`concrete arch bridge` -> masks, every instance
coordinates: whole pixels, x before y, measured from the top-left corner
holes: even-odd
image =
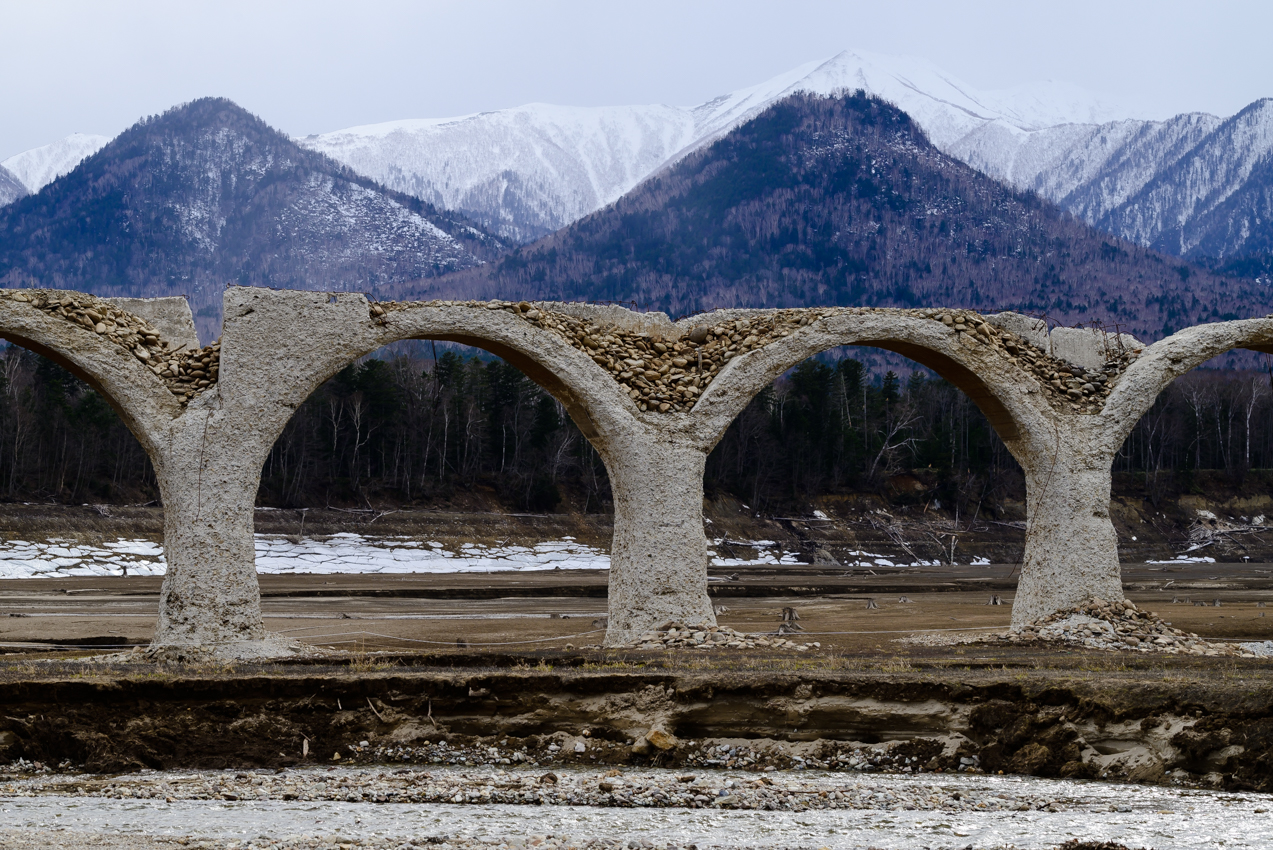
[[[1273,352],[1273,316],[1192,327],[1149,346],[1080,329],[1047,330],[1026,316],[941,309],[817,308],[719,311],[672,322],[662,313],[635,313],[619,307],[545,302],[369,302],[364,295],[233,287],[225,291],[223,337],[199,349],[189,308],[182,298],[102,300],[79,292],[0,289],[0,336],[59,362],[101,393],[120,414],[152,460],[164,503],[167,567],[153,649],[245,658],[285,654],[290,646],[263,628],[254,558],[253,509],[264,459],[299,404],[345,365],[390,343],[406,339],[448,340],[482,348],[520,368],[561,402],[607,466],[614,497],[607,644],[622,644],[668,620],[714,623],[706,582],[708,547],[701,515],[705,458],[753,396],[783,372],[816,353],[847,344],[892,350],[931,368],[965,392],[980,407],[1026,473],[1028,514],[1025,553],[1011,621],[1018,627],[1091,596],[1122,599],[1116,540],[1109,513],[1112,460],[1134,425],[1172,379],[1234,347]]]

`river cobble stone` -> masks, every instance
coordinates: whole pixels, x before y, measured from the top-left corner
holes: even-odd
[[[166,802],[181,800],[237,802],[266,801],[439,804],[576,805],[631,808],[730,809],[795,812],[822,809],[925,810],[955,812],[1057,810],[1067,806],[1045,792],[1010,791],[975,794],[953,792],[936,776],[904,785],[882,785],[869,777],[802,773],[793,771],[752,774],[724,770],[580,769],[509,769],[491,767],[471,769],[307,769],[287,771],[203,772],[117,777],[57,777],[0,784],[0,793],[12,797],[35,797],[51,794],[79,797]]]
[[[461,307],[507,311],[557,335],[587,355],[622,385],[640,410],[665,413],[688,411],[730,360],[788,336],[828,315],[882,313],[918,317],[941,323],[975,345],[984,346],[1033,375],[1053,409],[1064,414],[1092,414],[1099,413],[1119,376],[1138,355],[1140,349],[1126,349],[1117,343],[1105,350],[1105,364],[1099,369],[1079,367],[1055,357],[1015,333],[996,325],[991,318],[968,310],[876,308],[808,308],[768,311],[725,320],[686,321],[669,328],[665,336],[631,331],[553,311],[547,303],[492,301],[376,302],[369,307],[373,321],[390,321],[395,310],[435,307]]]
[[[1090,649],[1212,656],[1258,657],[1252,649],[1236,643],[1207,641],[1194,634],[1174,628],[1157,614],[1141,610],[1129,600],[1109,601],[1091,598],[1076,606],[1056,613],[1016,631],[993,636],[989,639],[1014,643],[1029,642],[1056,642],[1079,645]]]
[[[798,643],[778,635],[752,634],[739,632],[727,627],[698,625],[688,625],[678,622],[667,622],[659,629],[643,634],[636,642],[611,648],[620,649],[657,650],[663,649],[740,650],[754,649],[804,652],[822,647],[819,642]]]
[[[7,290],[3,292],[10,301],[24,303],[51,316],[58,316],[83,328],[85,333],[99,335],[129,352],[160,378],[171,393],[184,405],[201,392],[216,383],[219,375],[220,341],[193,351],[180,346],[173,348],[148,321],[95,296],[81,293],[74,294],[47,290]]]

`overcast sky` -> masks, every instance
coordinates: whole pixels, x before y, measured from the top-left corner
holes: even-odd
[[[70,2],[58,0],[0,0],[0,159],[76,132],[114,134],[146,115],[204,95],[227,96],[291,135],[302,135],[392,119],[451,116],[538,101],[572,105],[653,103],[692,105],[847,48],[923,57],[982,90],[1050,79],[1074,83],[1156,116],[1197,109],[1227,116],[1258,97],[1273,96],[1273,2],[1067,0],[994,2],[875,0],[856,2],[637,0],[633,2],[427,2],[218,0],[214,2]]]

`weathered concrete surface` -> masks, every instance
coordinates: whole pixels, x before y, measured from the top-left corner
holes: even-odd
[[[696,442],[650,428],[638,437],[624,439],[608,446],[606,455],[614,501],[614,529],[609,582],[607,644],[619,644],[631,641],[669,621],[709,625],[717,623],[707,589],[708,544],[703,524],[703,475],[707,452]]]
[[[59,362],[98,389],[119,412],[152,458],[163,496],[168,565],[154,647],[177,652],[209,649],[228,658],[278,654],[286,644],[263,631],[254,561],[253,508],[263,461],[294,411],[321,384],[350,362],[395,341],[412,338],[449,340],[483,348],[508,360],[559,399],[606,463],[615,497],[608,643],[627,643],[668,620],[714,624],[706,591],[707,543],[702,524],[702,472],[707,455],[754,394],[810,355],[841,345],[869,345],[896,351],[936,370],[977,402],[1026,473],[1029,507],[1026,549],[1013,621],[1018,626],[1093,596],[1121,598],[1117,552],[1108,512],[1111,461],[1132,427],[1169,380],[1234,346],[1273,351],[1273,320],[1256,319],[1190,328],[1143,350],[1136,340],[1071,329],[1049,335],[1037,320],[1009,313],[985,318],[967,311],[840,308],[719,311],[671,323],[666,316],[578,304],[446,302],[371,304],[361,295],[231,288],[225,294],[223,341],[196,351],[189,309],[178,299],[104,301],[77,293],[7,292],[0,299],[0,334]]]
[[[219,392],[223,415],[235,423],[235,452],[242,463],[242,474],[224,482],[227,492],[256,490],[261,464],[297,407],[325,381],[350,362],[397,340],[416,338],[447,340],[481,347],[510,361],[555,396],[598,450],[611,473],[618,522],[613,549],[611,611],[635,611],[643,629],[667,619],[714,622],[706,594],[707,547],[701,520],[703,450],[671,441],[665,431],[641,420],[631,398],[590,358],[556,333],[533,326],[518,312],[479,305],[439,304],[395,305],[377,315],[363,296],[245,289],[229,289],[226,296]],[[220,557],[234,576],[233,586],[256,586],[252,553],[209,540],[203,543],[210,556]],[[196,570],[181,581],[198,584],[202,596],[212,591]],[[223,585],[228,579],[220,575],[211,585]],[[280,337],[293,341],[279,347]]]
[[[927,311],[878,310],[861,312],[847,311],[818,319],[794,333],[732,362],[702,398],[694,412],[710,419],[709,429],[720,436],[754,394],[785,371],[810,356],[839,345],[871,345],[896,351],[933,369],[967,394],[980,407],[1026,473],[1029,518],[1022,576],[1012,613],[1015,627],[1091,597],[1122,599],[1116,538],[1109,514],[1110,468],[1121,441],[1114,439],[1110,418],[1093,412],[1103,389],[1076,398],[1040,380],[1040,375],[1066,366],[1046,354],[1049,341],[1034,319],[1003,313],[989,320],[1005,332],[999,337],[974,331],[975,319],[947,324],[930,318]],[[1064,349],[1077,359],[1104,366],[1108,357],[1105,338],[1094,331],[1076,331],[1065,336]]]
[[[101,306],[107,303],[81,293],[46,290],[0,291],[0,337],[51,359],[93,387],[111,404],[152,457],[162,444],[161,426],[181,409],[170,393],[156,391],[164,388],[135,352],[135,348],[144,344],[146,326],[134,317],[120,316],[120,324],[109,319],[110,329],[98,334],[89,321],[78,322],[68,318],[61,302]]]

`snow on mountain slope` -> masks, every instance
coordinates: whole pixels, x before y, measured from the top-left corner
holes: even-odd
[[[1220,118],[1195,112],[1159,122],[1127,120],[1098,124],[1073,123],[1027,132],[996,120],[981,126],[950,146],[948,152],[974,167],[1014,187],[1037,192],[1092,222],[1128,199],[1150,181],[1163,168],[1171,165],[1222,122]]]
[[[26,186],[14,175],[0,164],[0,206],[4,206],[28,194]]]
[[[1159,170],[1143,188],[1099,220],[1099,225],[1142,244],[1175,254],[1224,257],[1243,252],[1244,243],[1253,236],[1267,244],[1273,234],[1273,123],[1273,97],[1256,101],[1216,127],[1174,163]],[[1234,207],[1229,201],[1241,195],[1247,198]]]
[[[943,149],[985,123],[996,120],[1022,130],[1035,130],[1060,124],[1124,117],[1125,111],[1068,84],[1045,82],[1006,90],[981,92],[932,64],[916,57],[897,57],[857,51],[844,51],[829,59],[807,64],[756,86],[734,92],[693,108],[700,143],[718,136],[797,90],[826,95],[859,89],[893,103],[918,122],[934,144]]]
[[[535,239],[616,200],[693,139],[693,118],[687,111],[665,106],[578,108],[531,104],[516,108],[449,119],[405,120],[348,129],[300,140],[301,145],[330,156],[388,186],[441,207],[461,211],[487,227],[522,242]]]
[[[1029,131],[997,121],[984,124],[950,145],[947,151],[976,168],[1019,189],[1035,191],[1099,228],[1160,251],[1198,259],[1273,253],[1273,99],[1261,99],[1228,119],[1202,113],[1181,114],[1163,121],[1126,120],[1099,124],[1071,124]]]
[[[19,153],[0,163],[22,182],[31,193],[36,193],[50,182],[74,169],[80,162],[100,149],[110,141],[110,137],[76,133],[55,142]]]
[[[208,98],[190,102],[133,126],[79,166],[32,197],[0,209],[0,284],[12,287],[42,285],[132,297],[187,295],[203,338],[216,334],[225,283],[375,294],[379,288],[479,265],[500,254],[503,244],[459,217],[438,211],[415,198],[389,191],[326,157],[306,149],[228,100]]]
[[[1018,130],[1033,130],[1067,122],[1101,120],[1122,114],[1115,108],[1064,84],[1045,83],[997,92],[980,92],[922,59],[846,51],[826,60],[809,63],[758,85],[738,90],[689,109],[662,105],[592,108],[537,104],[449,119],[408,120],[369,125],[308,137],[299,143],[339,160],[361,174],[445,208],[456,209],[509,238],[525,242],[555,230],[618,199],[651,174],[730,131],[797,90],[825,94],[861,89],[894,103],[915,118],[939,147],[946,147],[992,120]]]

